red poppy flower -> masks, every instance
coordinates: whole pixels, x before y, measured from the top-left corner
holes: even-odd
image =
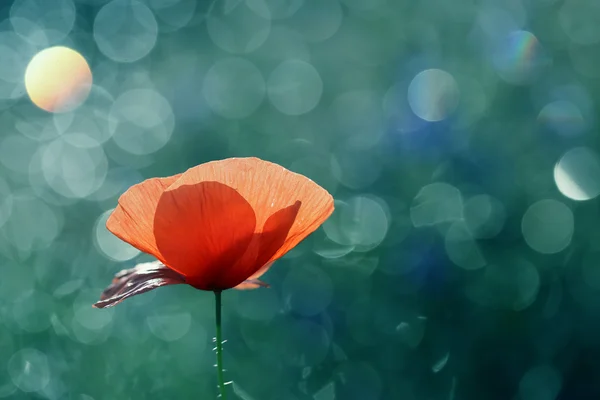
[[[306,177],[292,172],[278,165],[255,158],[233,158],[199,165],[173,177],[149,179],[130,188],[119,199],[118,205],[108,219],[107,228],[118,237],[144,252],[157,258],[157,262],[145,263],[119,273],[94,306],[98,308],[110,307],[129,297],[161,286],[173,284],[188,284],[198,289],[219,292],[230,288],[249,289],[267,285],[257,280],[272,264],[318,228],[334,212],[333,198],[327,191]]]

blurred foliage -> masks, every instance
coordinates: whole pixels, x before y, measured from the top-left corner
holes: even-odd
[[[336,196],[336,211],[329,221],[264,276],[273,288],[224,294],[225,363],[233,397],[245,400],[356,400],[379,399],[428,400],[543,400],[600,398],[600,282],[598,114],[600,67],[600,3],[596,0],[225,0],[3,0],[0,9],[0,399],[217,399],[212,338],[214,334],[213,295],[186,287],[166,287],[128,300],[114,309],[96,310],[90,307],[117,271],[150,258],[109,235],[103,224],[120,195],[128,186],[150,177],[171,175],[203,162],[234,156],[259,156],[314,179]],[[36,108],[27,97],[22,79],[30,58],[39,51],[53,45],[72,47],[88,59],[95,83],[85,104],[70,113],[50,114]]]

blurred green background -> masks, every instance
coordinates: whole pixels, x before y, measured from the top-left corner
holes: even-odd
[[[181,286],[161,288],[102,311],[90,308],[117,271],[151,259],[110,235],[103,224],[123,190],[148,177],[173,175],[202,162],[236,156],[257,156],[311,177],[336,197],[336,211],[323,227],[276,264],[264,278],[273,288],[224,294],[225,377],[232,381],[230,397],[245,400],[556,400],[600,399],[600,240],[599,219],[600,169],[597,102],[600,95],[600,3],[596,0],[247,0],[1,0],[0,15],[0,398],[70,400],[217,399],[212,294]],[[77,49],[90,64],[95,83],[86,102],[71,113],[53,114],[38,109],[29,99],[22,83],[27,64],[38,51],[56,44]]]

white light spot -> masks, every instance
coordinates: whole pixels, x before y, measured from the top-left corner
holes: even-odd
[[[412,110],[417,116],[426,121],[433,122],[440,121],[446,118],[455,111],[459,103],[459,99],[460,95],[458,86],[453,76],[447,72],[439,69],[429,69],[421,72],[414,77],[408,88],[408,101]]]
[[[563,195],[571,199],[581,201],[593,199],[600,194],[600,159],[594,151],[585,147],[577,147],[566,152],[555,166],[554,171],[554,179],[557,186]]]

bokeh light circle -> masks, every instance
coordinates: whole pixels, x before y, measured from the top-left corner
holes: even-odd
[[[131,259],[138,255],[140,251],[129,244],[121,240],[108,231],[106,227],[106,222],[113,210],[109,210],[100,215],[96,222],[94,230],[94,236],[95,242],[102,254],[112,260],[119,261],[126,261]]]
[[[196,0],[148,0],[147,3],[154,13],[160,25],[159,30],[162,32],[169,32],[177,30],[184,27],[190,23],[194,17],[198,3]]]
[[[93,29],[94,38],[101,52],[107,57],[115,61],[129,63],[139,60],[149,54],[156,44],[158,33],[158,25],[152,11],[144,4],[136,0],[113,0],[102,8],[95,17]]]
[[[97,300],[97,290],[81,291],[73,302],[73,317],[70,323],[70,327],[73,334],[74,339],[83,344],[89,345],[100,344],[106,341],[111,334],[113,326],[114,310],[109,308],[95,310],[96,312],[89,313],[89,306]]]
[[[466,294],[468,298],[478,304],[495,309],[505,309],[517,311],[524,310],[534,303],[540,290],[540,274],[535,265],[525,259],[517,258],[499,259],[484,268],[483,274],[474,275],[474,279],[466,284]]]
[[[39,250],[48,247],[54,240],[62,227],[62,220],[55,210],[38,198],[27,192],[19,192],[11,194],[12,210],[10,215],[0,230],[7,243],[22,251],[27,252]]]
[[[382,159],[377,153],[349,148],[337,149],[330,159],[330,168],[334,177],[343,185],[352,189],[363,189],[374,183],[380,177],[383,168],[382,163]]]
[[[335,193],[338,183],[336,179],[331,172],[329,159],[321,154],[311,145],[308,156],[295,157],[295,161],[291,163],[289,169],[295,172],[306,176],[313,180],[331,193]],[[288,143],[288,148],[286,151],[292,152],[290,154],[294,155],[298,154],[298,148],[303,144],[302,140],[293,140]]]
[[[333,241],[327,237],[320,241],[317,241],[313,249],[314,253],[326,259],[337,259],[345,256],[349,254],[356,248],[352,245],[345,245],[337,243]]]
[[[119,195],[126,191],[129,187],[142,181],[143,177],[137,170],[129,167],[114,167],[109,169],[105,179],[102,185],[98,190],[88,197],[89,200],[98,201],[103,201],[111,198],[115,198]]]
[[[562,194],[571,199],[581,201],[593,199],[600,194],[600,158],[596,152],[586,147],[579,147],[567,151],[560,159],[554,168],[554,179],[557,186]]]
[[[31,333],[39,333],[48,329],[51,324],[50,318],[55,306],[52,300],[51,296],[40,291],[33,291],[22,294],[13,305],[13,317],[15,321],[23,331]]]
[[[25,84],[23,76],[28,64],[38,51],[39,49],[12,31],[8,30],[6,31],[0,31],[0,54],[2,54],[2,61],[0,64],[0,99],[6,100],[13,99],[18,99],[26,94]]]
[[[163,313],[147,316],[146,321],[151,333],[158,338],[166,342],[172,342],[180,339],[187,334],[191,326],[191,315],[187,312],[175,312],[173,313]]]
[[[279,294],[274,290],[259,290],[243,291],[236,292],[234,302],[237,313],[243,318],[253,321],[271,321],[281,310],[281,302]]]
[[[254,52],[252,55],[255,59],[260,60],[262,65],[271,65],[275,66],[287,60],[295,60],[309,62],[311,58],[311,54],[310,49],[306,41],[301,34],[285,26],[277,26],[272,29],[270,34],[263,46]]]
[[[249,61],[241,58],[228,58],[219,61],[212,66],[205,76],[203,91],[204,97],[211,110],[222,117],[230,119],[238,119],[245,118],[253,114],[263,102],[266,88],[263,76],[258,68]]]
[[[13,303],[18,297],[33,294],[36,283],[31,277],[31,270],[22,263],[19,263],[10,261],[3,264],[3,275],[9,279],[4,279],[0,281],[0,300],[5,304]]]
[[[413,200],[410,210],[410,217],[414,226],[417,227],[433,226],[442,223],[451,222],[463,219],[463,202],[461,193],[457,188],[449,184],[441,182],[437,182],[422,187]]]
[[[484,267],[487,262],[478,244],[474,239],[473,235],[466,225],[461,221],[457,221],[450,226],[445,235],[445,249],[448,256],[453,263],[462,268],[470,270]]]
[[[111,137],[113,133],[110,129],[109,119],[110,121],[109,113],[115,99],[109,94],[107,90],[99,86],[93,85],[87,101],[75,110],[68,112],[53,114],[52,123],[45,126],[48,135],[54,134],[59,135],[66,141],[72,144],[85,147],[95,147],[108,141]]]
[[[540,253],[547,254],[557,253],[563,250],[570,244],[574,229],[574,217],[571,209],[564,204],[558,201],[550,199],[545,199],[532,204],[527,210],[523,216],[521,223],[521,228],[523,236],[527,244],[534,250]]]
[[[574,137],[584,132],[587,126],[586,121],[581,111],[577,105],[570,101],[564,100],[559,100],[546,104],[538,115],[538,121],[546,127],[560,135],[567,137]]]
[[[454,128],[458,130],[468,129],[472,127],[485,116],[489,109],[491,101],[494,91],[494,87],[483,87],[481,81],[468,76],[463,75],[457,77],[457,83],[460,88],[460,101],[455,113],[455,117],[452,121]]]
[[[86,145],[82,146],[75,142],[68,142],[61,138],[56,139],[41,149],[42,154],[41,163],[41,171],[47,183],[56,193],[68,198],[84,198],[94,193],[103,183],[108,171],[108,161],[102,147],[96,145],[88,146],[88,141],[93,140],[81,134],[81,142]],[[71,136],[71,140],[75,138]]]
[[[43,389],[50,383],[51,377],[51,373],[47,356],[38,350],[31,348],[24,348],[15,353],[8,361],[8,370],[14,384],[21,390],[27,393],[39,391]]]
[[[387,233],[389,226],[388,216],[382,204],[383,200],[365,196],[355,196],[346,202],[336,201],[336,208],[332,216],[323,224],[323,228],[328,238],[334,242],[344,246],[354,246],[354,251],[362,252],[371,250],[380,245]]]
[[[318,72],[311,64],[298,60],[289,60],[282,63],[270,74],[267,84],[268,96],[271,103],[281,112],[288,115],[299,115],[307,113],[316,107],[321,97],[323,90],[323,82]]]
[[[88,62],[77,52],[67,47],[55,46],[44,50],[35,55],[28,64],[25,74],[25,86],[30,98],[35,105],[49,112],[64,112],[73,110],[83,103],[90,93],[92,84],[92,74]]]
[[[331,108],[332,116],[336,124],[340,137],[346,139],[349,146],[358,149],[368,149],[373,147],[379,143],[385,132],[383,109],[381,99],[381,94],[375,91],[361,90],[353,90],[340,94],[333,102]]]
[[[465,202],[463,212],[466,225],[474,237],[478,239],[489,239],[494,237],[499,234],[503,227],[506,219],[506,211],[504,205],[494,197],[484,194],[471,197]]]
[[[562,378],[561,374],[557,369],[550,365],[541,364],[543,365],[537,365],[529,369],[522,377],[519,384],[519,398],[523,400],[554,400],[558,397],[562,387]]]
[[[76,17],[76,7],[72,0],[16,0],[12,5],[10,9],[10,21],[16,33],[24,38],[31,43],[37,46],[47,46],[62,40],[70,33],[73,28]]]
[[[74,320],[87,330],[101,330],[112,322],[113,318],[114,310],[108,309],[103,309],[96,313],[90,313],[85,310],[86,302],[93,303],[92,299],[93,291],[89,290],[80,293],[73,303]]]
[[[332,37],[341,27],[344,17],[344,12],[339,0],[321,0],[319,1],[305,1],[298,11],[288,20],[290,25],[296,30],[302,34],[307,41],[312,42],[322,42]]]
[[[133,89],[122,94],[116,99],[110,111],[109,118],[110,128],[113,133],[112,140],[122,149],[128,153],[139,155],[152,154],[166,145],[171,138],[175,125],[175,120],[172,109],[168,101],[159,93],[151,89]]]
[[[407,93],[410,82],[396,82],[387,90],[383,98],[382,107],[384,111],[384,115],[391,129],[401,134],[405,134],[415,132],[424,128],[427,124],[427,122],[415,115],[409,103]]]
[[[493,64],[499,76],[505,81],[512,84],[519,85],[527,84],[538,77],[541,68],[548,65],[551,61],[545,53],[538,39],[533,33],[521,30],[517,30],[510,33],[501,40],[498,43],[492,58]]]
[[[570,64],[575,72],[583,77],[596,79],[600,78],[600,42],[595,44],[587,45],[571,44],[568,48],[568,53],[570,61]]]
[[[558,21],[562,29],[572,42],[584,45],[590,45],[600,42],[600,3],[593,1],[565,0],[558,11]]]
[[[217,4],[207,18],[206,25],[209,35],[215,45],[228,52],[235,54],[243,54],[252,52],[262,46],[267,39],[271,30],[271,22],[270,17],[265,18],[254,11],[250,8],[250,4],[255,4],[248,1],[235,1],[226,3]],[[267,7],[261,7],[262,11],[268,13]]]
[[[426,121],[433,122],[444,120],[455,111],[459,103],[460,93],[457,82],[451,74],[445,71],[438,69],[429,69],[421,72],[414,77],[408,88],[408,101],[412,110],[417,116]]]
[[[12,111],[16,117],[15,126],[16,130],[21,135],[6,136],[11,137],[10,141],[14,143],[19,143],[26,148],[19,148],[24,152],[20,154],[26,158],[36,150],[41,143],[50,141],[59,137],[60,133],[56,127],[51,122],[51,117],[47,112],[41,110],[30,102],[28,102],[21,107],[13,107]],[[61,115],[63,113],[56,113],[51,116]],[[14,154],[10,158],[18,158]],[[25,159],[21,163],[26,164]],[[26,168],[21,169],[26,171]]]

